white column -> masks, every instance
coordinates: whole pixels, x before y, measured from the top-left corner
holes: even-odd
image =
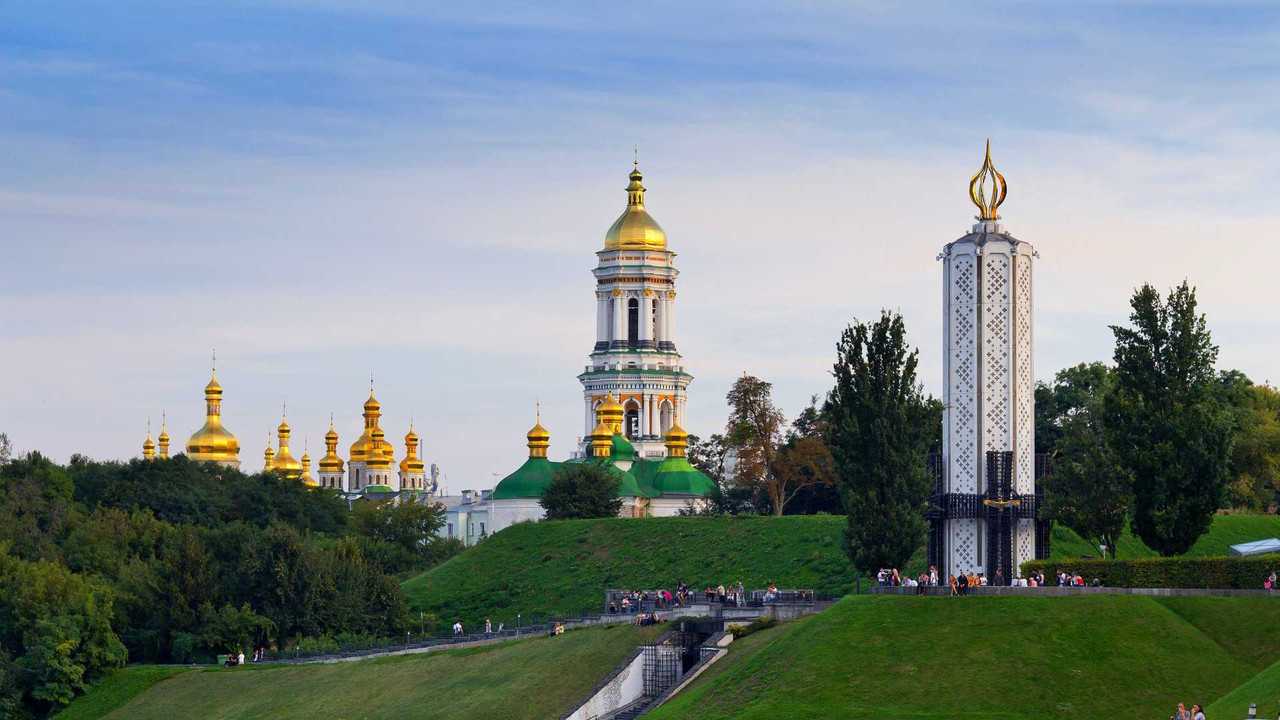
[[[669,305],[669,301],[664,294],[658,299],[657,312],[657,322],[656,339],[660,342],[664,342],[669,340],[667,325],[667,320]]]
[[[640,298],[639,313],[639,320],[640,324],[638,337],[642,343],[647,340],[652,342],[653,336],[653,330],[652,323],[654,298],[647,295],[642,294]]]
[[[607,318],[608,308],[608,296],[605,294],[598,294],[597,299],[597,342],[608,342],[608,322]]]
[[[592,405],[592,401],[589,395],[585,399],[585,430],[583,436],[585,438],[590,436],[595,425],[594,422],[594,414]]]
[[[670,298],[666,300],[665,329],[665,340],[674,342],[675,328],[674,299]]]
[[[610,339],[613,341],[626,340],[626,335],[625,323],[626,315],[626,298],[623,294],[612,297],[613,315],[613,333]]]

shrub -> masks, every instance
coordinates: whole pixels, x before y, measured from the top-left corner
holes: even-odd
[[[1083,576],[1089,584],[1096,578],[1107,587],[1244,589],[1262,589],[1264,580],[1274,571],[1280,570],[1280,554],[1248,557],[1176,557],[1115,560],[1091,559],[1065,560],[1034,560],[1022,564],[1023,575],[1036,571],[1042,571],[1048,581],[1062,571]]]
[[[746,625],[730,625],[729,632],[733,635],[735,639],[740,639],[760,630],[767,629],[773,627],[777,624],[777,620],[771,616],[763,616]]]

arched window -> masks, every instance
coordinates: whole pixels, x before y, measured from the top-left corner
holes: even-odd
[[[633,297],[627,304],[627,335],[628,345],[632,347],[636,346],[639,341],[639,301]]]
[[[629,401],[625,408],[624,430],[625,436],[632,441],[640,436],[640,410],[638,405],[633,401]]]
[[[673,422],[673,408],[669,400],[663,400],[660,409],[660,423],[662,435],[665,436],[671,429]]]

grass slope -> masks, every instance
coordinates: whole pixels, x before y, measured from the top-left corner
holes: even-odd
[[[513,641],[504,644],[421,655],[410,655],[341,663],[198,670],[179,674],[149,689],[104,717],[113,720],[167,720],[190,717],[212,720],[261,718],[309,720],[429,717],[433,720],[555,718],[567,711],[638,645],[659,635],[661,628],[616,627],[572,631],[560,637]]]
[[[1257,703],[1258,718],[1274,718],[1280,709],[1280,663],[1279,661],[1224,696],[1205,707],[1206,718],[1232,720],[1246,717],[1250,703]],[[1189,702],[1198,702],[1192,698]]]
[[[1199,557],[1228,555],[1230,545],[1257,540],[1280,537],[1280,515],[1231,514],[1215,516],[1210,530],[1196,542],[1185,555]],[[1060,525],[1055,525],[1050,539],[1053,559],[1070,559],[1084,556],[1097,557],[1098,549],[1072,531]],[[1117,542],[1118,558],[1154,557],[1158,554],[1148,548],[1127,530]]]
[[[435,613],[445,625],[459,619],[473,625],[489,616],[494,622],[515,623],[517,611],[525,617],[600,612],[605,588],[667,588],[682,580],[699,589],[707,584],[743,582],[749,587],[761,587],[771,580],[784,587],[803,587],[838,595],[848,592],[853,574],[840,545],[845,518],[836,516],[790,516],[780,518],[756,517],[612,519],[524,523],[509,527],[447,562],[402,584],[412,609]]]
[[[188,667],[164,665],[135,665],[118,670],[92,686],[86,694],[81,696],[57,715],[58,720],[95,720],[103,717],[161,681],[180,673],[188,671]]]
[[[1197,608],[1192,598],[1176,611],[1159,601],[1141,597],[1106,596],[1071,598],[994,597],[955,598],[847,597],[827,612],[746,638],[720,665],[651,717],[715,719],[868,717],[937,720],[960,718],[1022,720],[1053,718],[1099,717],[1135,720],[1167,716],[1176,700],[1222,697],[1261,670],[1255,662],[1280,658],[1280,645],[1271,642],[1249,658],[1236,657],[1227,648],[1246,646],[1273,617],[1270,609],[1255,617],[1258,607],[1248,604],[1230,607],[1227,618],[1216,619],[1220,606]],[[1210,618],[1217,640],[1210,638],[1185,617]]]

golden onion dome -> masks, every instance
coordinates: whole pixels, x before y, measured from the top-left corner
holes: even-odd
[[[400,473],[420,473],[424,471],[425,464],[422,459],[417,456],[417,451],[419,444],[419,438],[412,426],[405,437],[406,455],[399,465]]]
[[[388,469],[393,461],[393,452],[390,445],[385,439],[385,433],[381,428],[375,426],[370,433],[370,442],[365,459],[366,466],[372,469]]]
[[[186,445],[186,453],[189,459],[200,462],[216,462],[234,465],[238,465],[239,444],[237,438],[222,425],[221,416],[221,407],[222,389],[214,373],[205,388],[206,410],[206,419],[204,425],[191,436]]]
[[[665,250],[667,245],[665,233],[656,221],[646,210],[644,204],[645,189],[642,183],[642,175],[637,165],[630,174],[627,189],[627,207],[606,233],[604,250]]]
[[[612,450],[612,439],[613,433],[611,428],[602,421],[597,423],[590,436],[590,445],[592,457],[610,457]]]
[[[318,466],[320,471],[326,473],[343,473],[343,460],[336,454],[337,446],[339,441],[339,437],[333,425],[332,416],[330,427],[325,436],[326,453],[320,460]]]
[[[536,415],[535,424],[526,434],[530,458],[545,458],[549,447],[550,433],[540,422],[540,408]]]
[[[271,465],[271,469],[290,479],[295,479],[301,476],[302,464],[291,454],[289,443],[291,429],[286,420],[283,419],[277,429],[279,444],[279,448]]]
[[[268,431],[267,444],[264,453],[264,468],[263,472],[270,472],[273,468],[273,460],[275,455],[275,451],[271,445],[270,433]]]
[[[317,486],[318,483],[311,472],[311,459],[308,452],[304,449],[304,453],[301,457],[301,471],[299,479],[303,483],[309,486]]]
[[[364,403],[363,408],[366,413],[376,413],[380,411],[380,404],[371,390],[368,400]]]
[[[665,437],[665,443],[669,457],[685,457],[688,445],[688,433],[682,428],[674,422]]]
[[[625,411],[620,402],[619,402],[610,391],[597,409],[597,416],[598,420],[606,425],[611,429],[612,433],[621,433]]]
[[[147,460],[151,460],[155,458],[155,443],[151,436],[150,430],[149,430],[142,446],[143,458]]]

